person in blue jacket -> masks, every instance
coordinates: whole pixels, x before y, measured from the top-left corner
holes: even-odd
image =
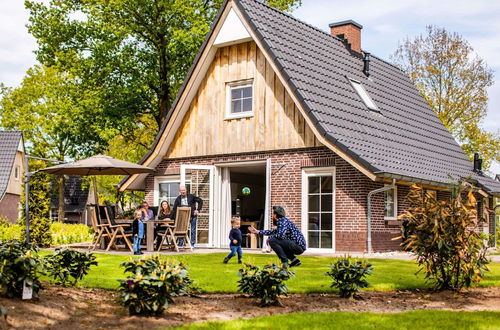
[[[229,234],[230,248],[231,252],[224,258],[223,263],[227,263],[232,257],[238,254],[238,263],[242,264],[242,251],[241,247],[242,239],[242,234],[240,230],[240,217],[232,217],[231,222],[232,228]]]
[[[134,240],[133,245],[134,255],[139,255],[143,254],[140,250],[140,243],[144,236],[144,231],[143,212],[139,209],[134,212],[134,220],[132,224],[132,233]]]

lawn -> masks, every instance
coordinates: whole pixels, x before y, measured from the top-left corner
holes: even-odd
[[[496,329],[500,328],[500,312],[463,312],[441,311],[413,311],[409,312],[390,314],[358,313],[339,312],[331,313],[318,313],[290,314],[260,317],[251,319],[222,322],[206,322],[189,325],[178,329],[289,329],[306,327],[312,329]]]
[[[240,267],[234,258],[229,264],[222,264],[222,260],[225,254],[219,253],[201,254],[167,256],[169,258],[184,262],[188,266],[191,277],[202,290],[209,293],[222,292],[236,292],[237,287],[236,283],[238,279],[237,274]],[[429,287],[422,275],[414,275],[418,268],[414,261],[383,259],[373,259],[369,261],[373,264],[374,272],[368,279],[371,285],[367,290],[392,290],[425,288]],[[296,272],[296,278],[289,280],[288,285],[293,293],[332,292],[329,278],[324,275],[332,258],[305,256],[302,259],[302,266],[291,269]],[[123,268],[118,267],[122,262],[129,260],[131,256],[104,254],[96,253],[98,266],[93,268],[81,283],[82,286],[109,289],[117,289],[119,279],[124,279]],[[500,263],[493,263],[489,266],[492,270],[478,286],[500,286]],[[274,254],[246,254],[244,260],[259,265],[263,265],[269,261],[278,262]],[[42,250],[42,254],[49,253]]]

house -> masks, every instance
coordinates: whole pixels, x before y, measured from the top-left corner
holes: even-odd
[[[86,205],[94,201],[93,199],[89,199],[89,187],[83,185],[81,176],[75,175],[70,175],[65,179],[64,194],[64,219],[61,221],[72,223],[88,223],[85,212],[86,208]],[[51,217],[53,220],[57,220],[58,214],[58,191],[57,186],[54,181],[52,184],[51,209]]]
[[[212,247],[226,247],[231,214],[240,214],[244,223],[270,229],[271,205],[282,205],[304,233],[309,248],[324,251],[381,251],[398,249],[399,243],[391,239],[399,234],[401,223],[397,218],[408,206],[404,199],[412,182],[420,183],[443,199],[449,197],[450,177],[469,178],[478,186],[481,198],[491,204],[493,196],[500,194],[500,185],[476,169],[409,79],[397,67],[362,50],[361,39],[362,26],[352,20],[329,25],[332,33],[327,33],[254,0],[234,0],[225,2],[150,150],[139,163],[156,169],[156,174],[127,176],[120,184],[119,190],[144,190],[149,203],[157,206],[162,199],[172,202],[177,195],[180,183],[188,184],[190,190],[206,201],[198,218],[197,245]]]
[[[21,131],[0,131],[0,217],[6,217],[12,224],[18,221],[20,209],[20,199],[23,192],[23,181],[25,158],[24,143]]]

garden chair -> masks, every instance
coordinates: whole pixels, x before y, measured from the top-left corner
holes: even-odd
[[[104,208],[104,212],[111,231],[111,240],[108,245],[105,251],[109,251],[111,247],[115,245],[115,240],[119,239],[123,239],[126,245],[131,250],[129,251],[133,252],[133,248],[131,242],[128,238],[132,238],[132,229],[130,224],[117,224],[114,218],[109,216],[107,208]]]
[[[179,252],[179,246],[177,240],[182,238],[184,240],[184,244],[183,248],[189,248],[192,252],[192,247],[190,243],[190,239],[188,234],[191,216],[191,207],[178,207],[176,214],[175,222],[173,226],[167,226],[166,230],[162,232],[158,232],[158,235],[162,237],[158,250],[159,251],[164,243],[167,243],[167,245],[173,246],[176,252]]]
[[[94,232],[94,237],[92,243],[88,248],[92,250],[95,250],[97,246],[101,244],[105,244],[105,240],[111,238],[111,232],[108,223],[102,223],[99,218],[97,214],[96,205],[89,205],[88,210],[90,214],[92,225]]]

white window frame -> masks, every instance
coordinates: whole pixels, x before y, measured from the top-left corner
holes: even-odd
[[[154,179],[154,189],[153,198],[154,198],[152,207],[153,206],[159,206],[159,185],[163,183],[177,183],[181,184],[181,176],[179,175],[168,175],[164,176],[155,176]],[[173,204],[169,206],[173,207]]]
[[[397,186],[394,186],[394,188],[392,188],[393,192],[394,206],[394,215],[393,217],[389,217],[385,216],[385,207],[386,203],[385,196],[386,196],[384,191],[384,220],[397,220],[398,216],[398,201]],[[387,186],[389,185],[384,185]]]
[[[359,96],[367,108],[371,110],[379,112],[380,111],[376,104],[370,96],[366,90],[361,82],[357,80],[352,78],[348,78],[353,88]]]
[[[301,215],[302,213],[301,229],[307,244],[308,251],[315,252],[336,252],[336,167],[314,167],[310,168],[302,168],[302,206]],[[308,178],[312,176],[323,176],[326,175],[332,175],[332,199],[333,197],[332,206],[332,248],[309,248],[308,233]]]
[[[237,119],[242,118],[253,117],[255,108],[254,104],[255,88],[253,79],[248,79],[244,80],[236,81],[226,83],[226,113],[225,120]],[[233,88],[241,88],[243,87],[252,87],[252,110],[238,113],[232,113],[231,110],[232,99],[231,98],[232,93],[231,92]]]

